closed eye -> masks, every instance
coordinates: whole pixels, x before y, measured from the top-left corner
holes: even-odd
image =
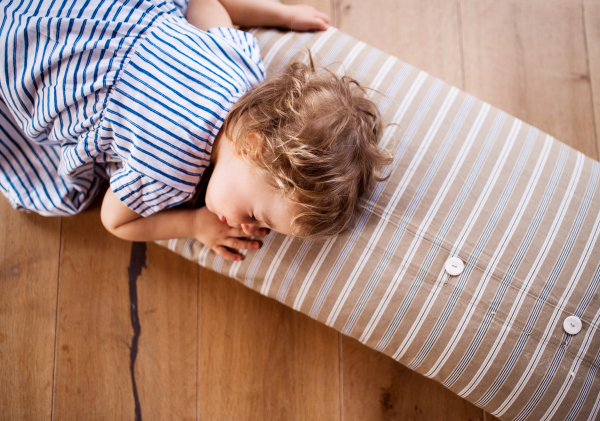
[[[270,229],[271,227],[271,225],[267,222],[266,221],[264,222],[260,220],[253,214],[251,216],[252,221],[257,222],[260,224],[266,224]]]

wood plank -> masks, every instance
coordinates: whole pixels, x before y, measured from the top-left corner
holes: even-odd
[[[590,77],[593,96],[593,104],[595,125],[596,149],[596,154],[595,159],[600,160],[600,139],[598,135],[600,124],[600,1],[594,1],[586,0],[584,3],[584,21],[586,32],[586,37]]]
[[[152,244],[132,243],[120,240],[105,231],[100,220],[99,205],[75,217],[64,218],[59,297],[55,399],[55,419],[129,419],[144,420],[173,418],[188,420],[196,419],[197,339],[197,265]]]
[[[233,280],[201,268],[200,297],[200,329],[198,409],[199,419],[214,420],[340,420],[340,404],[338,344],[338,334],[331,329],[269,298],[262,296]]]
[[[49,420],[51,416],[53,369],[54,356],[59,252],[61,218],[47,218],[34,214],[27,214],[14,210],[4,198],[0,197],[0,271],[0,362],[0,420]]]
[[[403,366],[388,356],[366,347],[353,338],[342,336],[342,371],[344,396],[343,405],[343,421],[419,420],[456,421],[470,420],[474,421],[483,419],[483,411],[447,389],[442,385]]]
[[[591,106],[591,90],[586,53],[581,2],[554,0],[545,1],[533,0],[525,2],[521,0],[463,0],[460,2],[466,90],[470,93],[510,113],[550,134],[592,157],[596,157],[596,146]]]
[[[139,392],[140,405],[144,420],[196,420],[197,398],[196,394],[198,371],[197,363],[198,341],[198,289],[199,265],[150,242],[147,246],[147,255],[146,266],[137,282],[139,313],[141,328],[138,357],[135,364],[137,388]]]
[[[463,87],[459,30],[459,17],[456,2],[444,0],[377,0],[368,2],[357,0],[335,1],[336,27],[356,38],[397,57],[406,62],[422,69],[458,87]]]
[[[132,340],[127,270],[129,262],[131,243],[119,240],[106,232],[101,223],[99,205],[74,217],[64,218],[62,234],[58,311],[56,367],[55,371],[54,418],[58,420],[92,419],[134,419],[135,408],[130,370],[130,347]]]

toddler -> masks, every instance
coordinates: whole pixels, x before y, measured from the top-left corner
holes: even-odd
[[[316,73],[311,57],[308,64],[293,62],[282,73],[266,82],[257,43],[252,35],[232,28],[232,22],[244,26],[279,26],[297,30],[326,30],[329,17],[306,5],[286,6],[269,1],[191,0],[187,6],[156,0],[143,2],[91,0],[87,2],[45,2],[26,5],[10,2],[0,14],[6,24],[0,28],[0,40],[6,47],[0,66],[0,189],[15,208],[50,215],[69,215],[84,209],[98,192],[102,178],[111,179],[102,206],[102,222],[111,233],[127,240],[144,241],[193,236],[227,260],[241,260],[235,250],[258,248],[260,244],[246,237],[265,235],[268,228],[287,234],[308,237],[325,237],[337,234],[347,226],[376,168],[391,161],[376,146],[382,128],[378,112],[355,81],[326,72]],[[176,206],[191,201],[200,183],[208,180],[204,207],[195,210]]]

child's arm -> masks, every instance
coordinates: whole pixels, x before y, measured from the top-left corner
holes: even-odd
[[[190,0],[187,7],[186,18],[189,23],[202,30],[207,30],[214,27],[233,27],[231,18],[224,6],[217,0]]]
[[[260,246],[259,242],[246,240],[238,237],[248,237],[241,228],[233,228],[222,222],[205,207],[198,209],[180,209],[164,210],[145,218],[141,216],[123,204],[109,187],[104,198],[101,211],[101,219],[107,230],[119,238],[132,241],[152,241],[165,239],[194,237],[212,249],[220,256],[229,260],[241,260],[241,256],[227,249],[256,249]],[[255,234],[261,235],[266,234],[266,230],[262,229]]]
[[[229,14],[234,24],[242,26],[270,26],[281,27],[299,31],[320,30],[327,30],[329,23],[329,16],[308,5],[285,5],[274,1],[266,0],[220,0],[223,5]]]
[[[299,31],[320,30],[327,30],[329,23],[329,16],[308,5],[286,5],[268,0],[220,0],[225,12],[231,17],[230,25],[222,25],[203,16],[208,9],[210,13],[219,8],[213,4],[217,0],[189,0],[186,16],[189,22],[200,29],[207,29],[217,26],[231,26],[231,23],[242,26],[268,26],[281,27]]]

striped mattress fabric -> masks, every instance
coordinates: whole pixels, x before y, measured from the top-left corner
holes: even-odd
[[[503,420],[596,420],[600,409],[599,349],[600,285],[600,164],[523,122],[410,65],[354,39],[333,27],[322,33],[298,33],[259,29],[255,31],[269,76],[274,74],[298,52],[308,46],[317,60],[334,71],[347,74],[384,95],[371,94],[388,125],[379,145],[395,152],[392,174],[386,182],[374,183],[362,200],[362,212],[348,231],[326,242],[312,242],[270,233],[259,251],[248,251],[243,262],[226,262],[193,238],[159,242],[166,247],[304,313],[426,375]],[[465,263],[461,274],[450,276],[445,264],[453,256]],[[577,334],[567,334],[563,325],[569,315],[583,323]]]

